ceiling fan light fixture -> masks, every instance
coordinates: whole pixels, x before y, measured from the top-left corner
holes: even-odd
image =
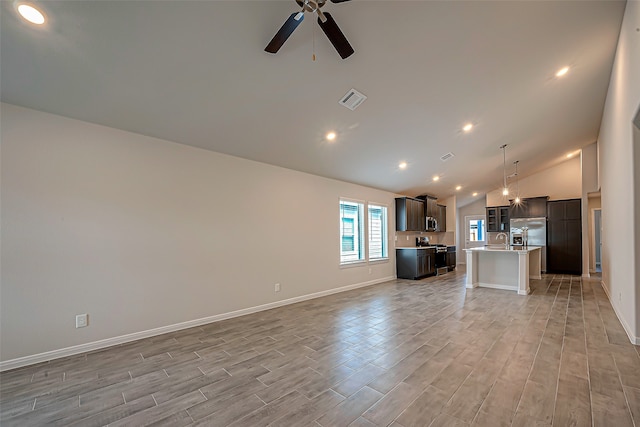
[[[399,163],[398,168],[403,170],[407,168],[407,163],[403,161]]]
[[[336,139],[337,135],[335,132],[331,131],[326,134],[326,139],[329,141],[334,141]]]
[[[302,11],[292,13],[271,40],[264,50],[269,53],[276,54],[298,26],[304,19],[304,13],[308,12],[313,14],[317,14],[317,22],[342,59],[345,59],[353,54],[354,50],[331,15],[332,14],[322,12],[320,8],[325,5],[326,0],[295,0],[298,6],[302,7]],[[334,3],[338,3],[350,0],[330,0]],[[313,57],[315,61],[315,53]]]
[[[462,129],[465,132],[469,132],[473,129],[473,125],[472,123],[468,123],[464,125]]]

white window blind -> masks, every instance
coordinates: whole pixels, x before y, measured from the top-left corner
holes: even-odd
[[[365,259],[365,254],[364,245],[365,241],[364,236],[364,206],[362,203],[345,200],[340,200],[340,263],[344,264],[362,261]]]
[[[388,257],[387,230],[387,208],[388,207],[370,204],[368,206],[368,234],[369,260],[384,259]]]

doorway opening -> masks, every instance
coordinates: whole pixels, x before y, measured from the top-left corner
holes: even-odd
[[[484,246],[486,242],[486,226],[485,228],[486,219],[485,215],[472,215],[468,216],[465,216],[465,248],[468,249]]]

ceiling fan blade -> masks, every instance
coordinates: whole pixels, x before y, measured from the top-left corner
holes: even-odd
[[[332,3],[340,3],[349,1],[351,0],[331,0]]]
[[[322,18],[318,17],[318,23],[326,35],[329,40],[342,58],[345,59],[354,53],[354,50],[347,40],[335,21],[329,13],[326,12],[323,14],[327,21],[322,22]]]
[[[290,15],[290,16],[285,22],[267,46],[266,45],[265,51],[274,54],[278,52],[278,51],[290,36],[297,27],[304,19],[304,12],[298,12]]]

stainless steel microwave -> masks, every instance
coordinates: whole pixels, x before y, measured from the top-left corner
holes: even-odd
[[[426,230],[429,231],[435,231],[437,228],[437,222],[436,218],[432,217],[426,217]]]

